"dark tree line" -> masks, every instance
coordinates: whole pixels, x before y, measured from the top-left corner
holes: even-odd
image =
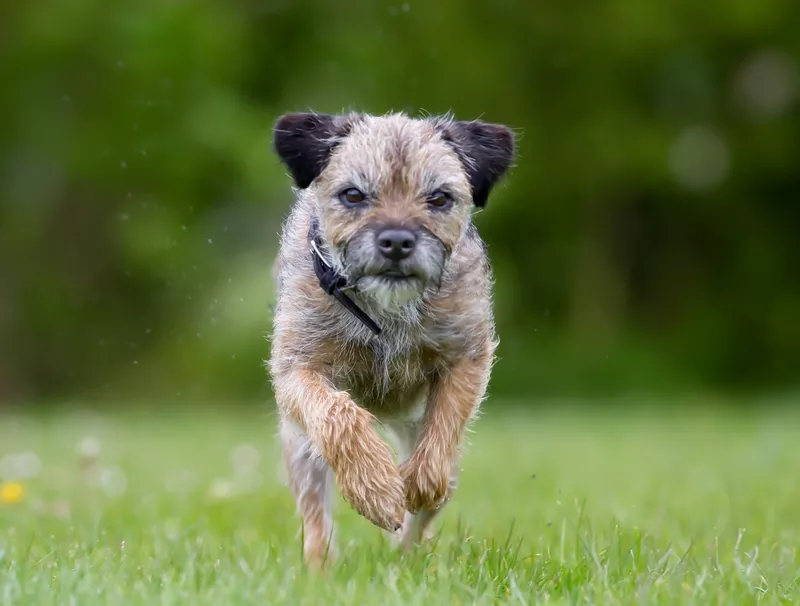
[[[508,0],[424,3],[195,1],[53,2],[9,4],[0,9],[3,94],[0,98],[0,396],[7,400],[74,396],[261,397],[270,391],[260,362],[268,350],[271,254],[290,199],[289,181],[270,148],[270,127],[280,113],[291,110],[453,112],[461,119],[477,117],[509,124],[520,133],[518,166],[476,222],[490,249],[496,273],[498,326],[501,343],[493,390],[505,394],[599,393],[707,386],[727,389],[787,387],[800,380],[800,109],[800,5],[791,0],[753,2],[609,1],[579,5]]]

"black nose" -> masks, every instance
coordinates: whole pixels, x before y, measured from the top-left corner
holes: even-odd
[[[377,236],[377,245],[380,251],[384,256],[393,261],[399,261],[406,258],[413,252],[416,242],[416,237],[414,233],[406,229],[389,229],[380,232]]]

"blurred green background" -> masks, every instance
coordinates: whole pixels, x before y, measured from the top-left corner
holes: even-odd
[[[197,0],[44,0],[30,3],[4,3],[0,11],[0,204],[0,401],[8,404],[94,398],[120,405],[137,399],[262,401],[272,393],[264,370],[273,296],[270,271],[280,225],[292,201],[289,179],[271,149],[271,125],[283,111],[454,112],[457,117],[507,123],[520,133],[518,164],[476,220],[495,264],[499,352],[491,394],[515,398],[642,393],[787,391],[800,385],[800,4],[795,0],[606,0],[595,2],[440,0],[424,2]]]

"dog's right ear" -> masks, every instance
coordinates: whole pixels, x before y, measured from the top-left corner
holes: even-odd
[[[307,188],[323,170],[334,148],[341,138],[347,134],[349,121],[343,120],[339,117],[325,114],[299,113],[290,113],[280,117],[274,126],[274,148],[283,163],[287,166],[296,185],[302,189]]]
[[[513,131],[505,125],[487,123],[475,120],[468,122],[456,122],[451,125],[451,137],[454,138],[460,155],[465,157],[465,167],[472,186],[473,201],[476,206],[482,207],[486,205],[490,193],[498,181],[504,176],[514,159],[515,153],[515,137]]]

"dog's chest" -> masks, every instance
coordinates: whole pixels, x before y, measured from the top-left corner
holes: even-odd
[[[368,344],[342,345],[334,362],[333,374],[338,387],[347,390],[358,404],[378,414],[392,414],[400,412],[418,402],[420,394],[441,367],[442,357],[433,350],[420,344],[408,343],[402,344],[378,338]]]

